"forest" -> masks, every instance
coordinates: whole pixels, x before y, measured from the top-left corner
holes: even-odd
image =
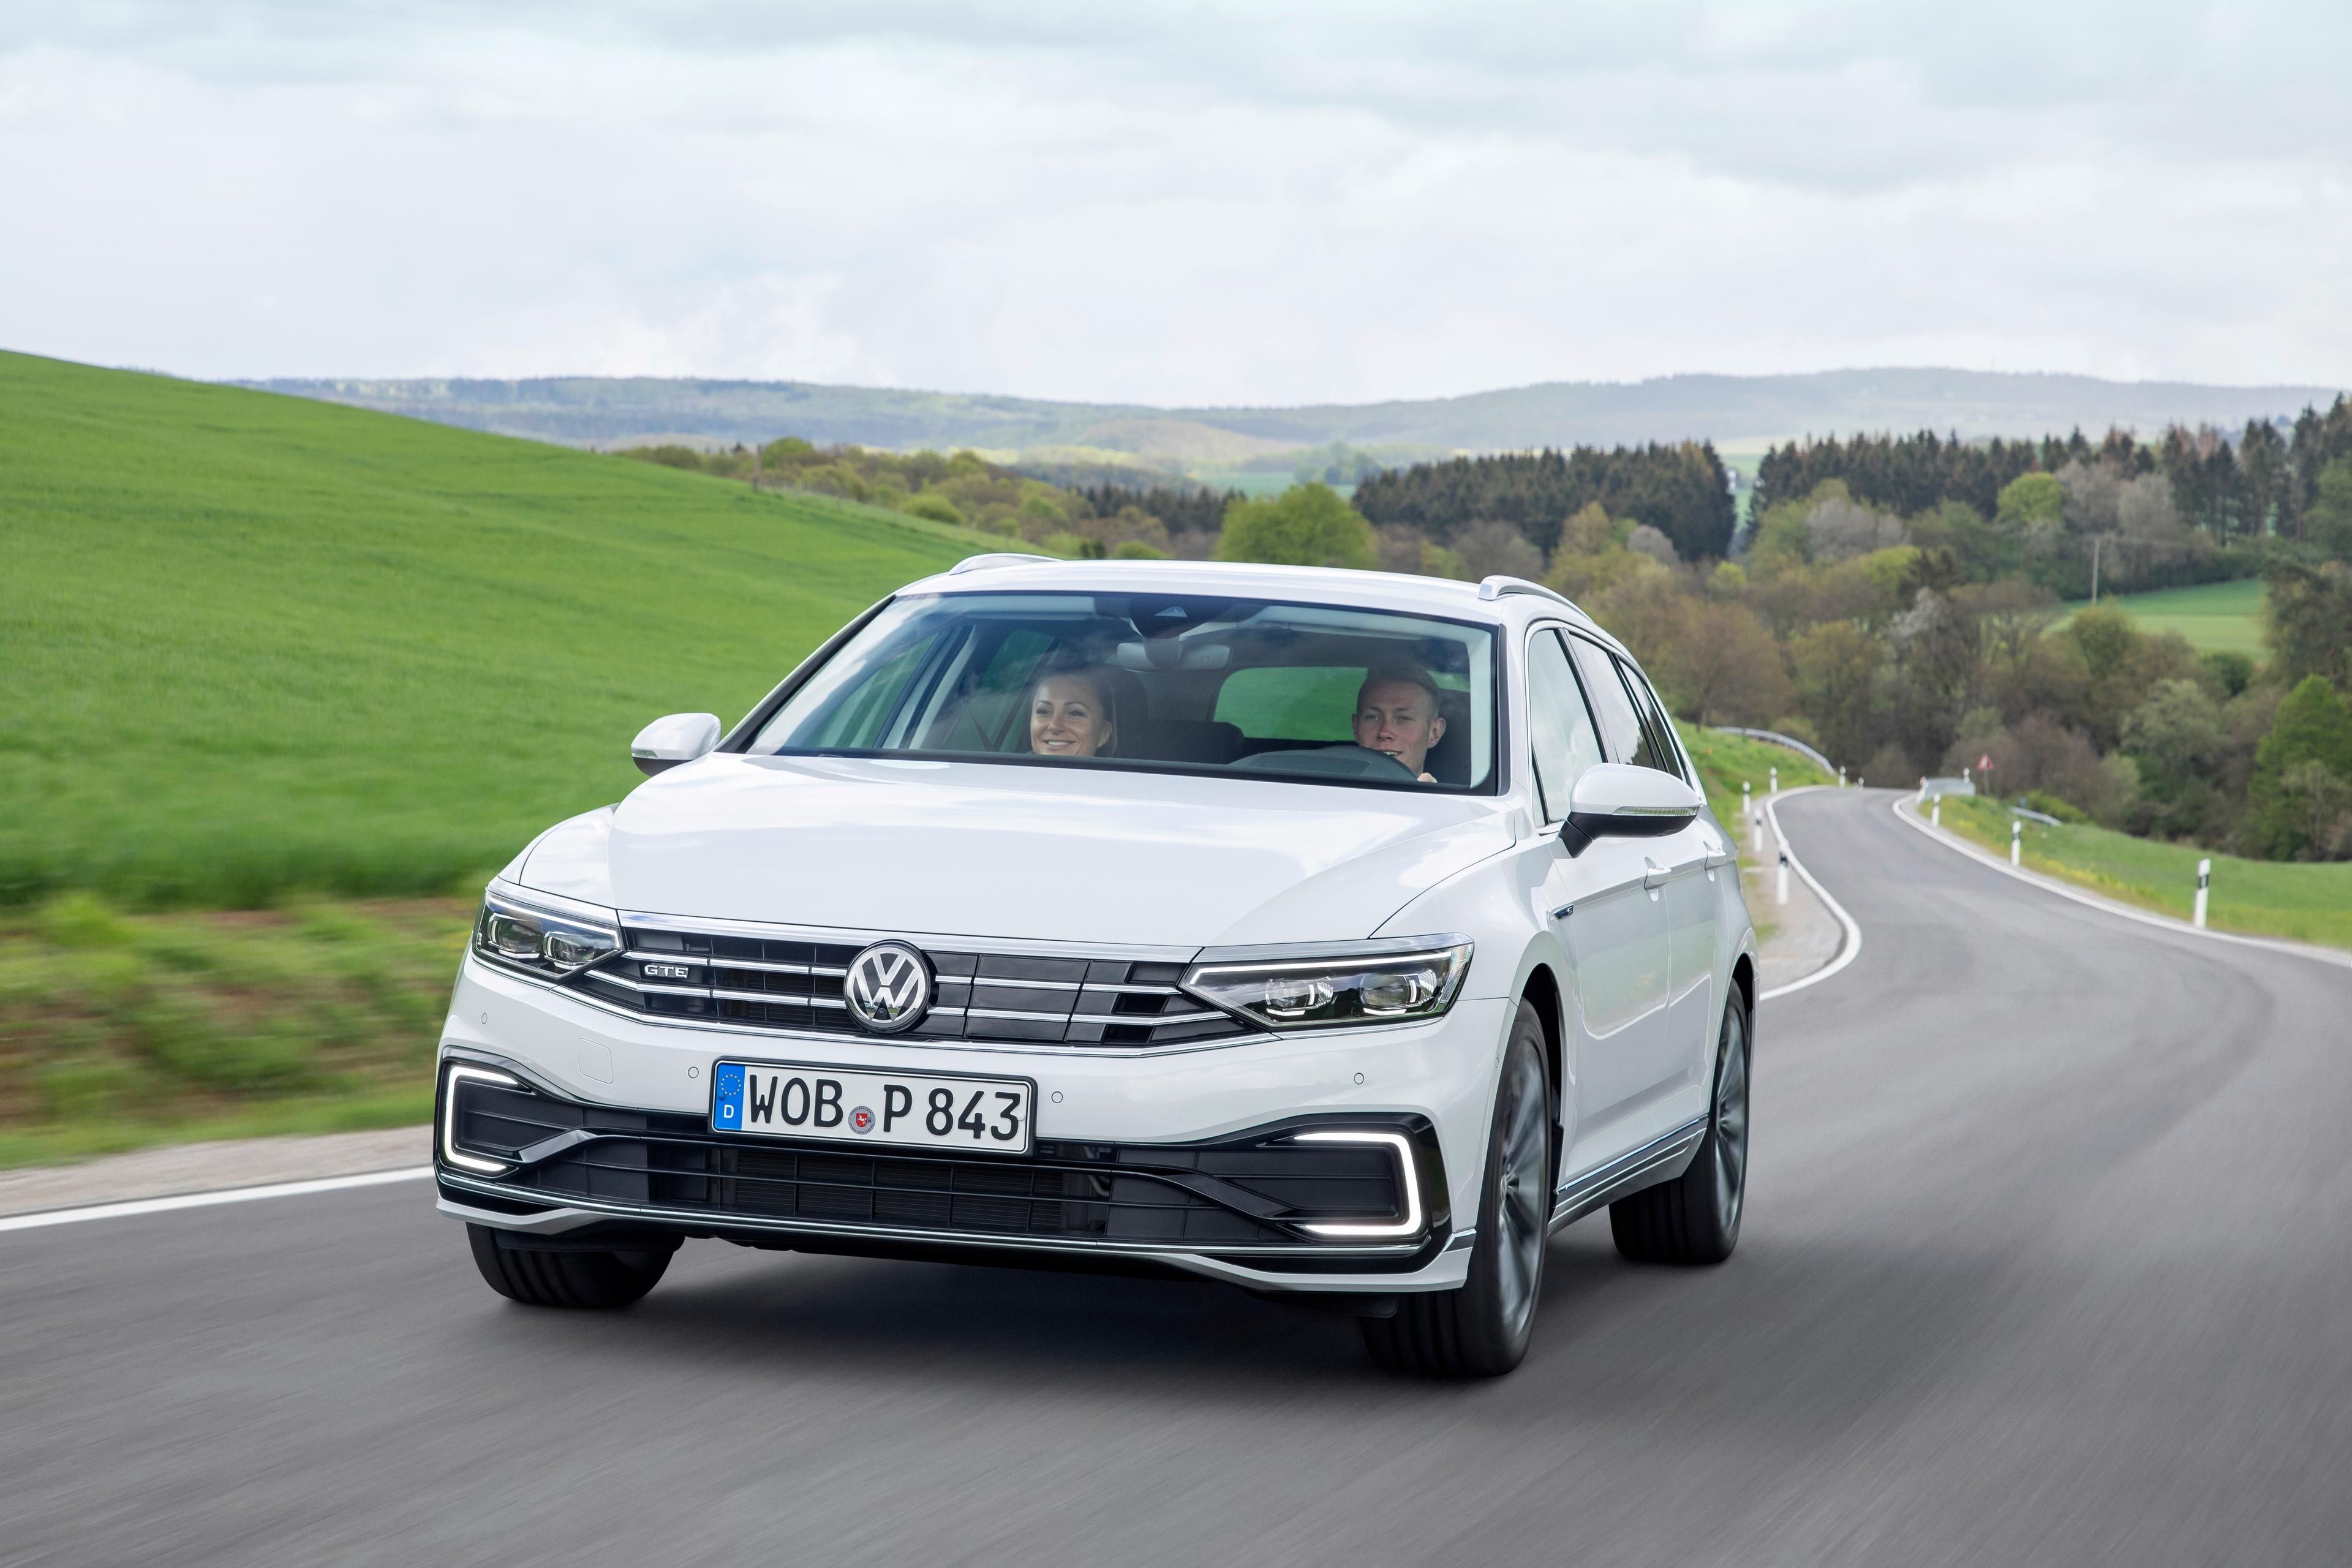
[[[1261,500],[1182,482],[1054,484],[962,452],[899,454],[789,439],[709,454],[680,447],[635,449],[631,457],[961,522],[1073,556],[1214,558],[1375,568],[1475,581],[1494,573],[1542,581],[1575,601],[1641,656],[1676,712],[1697,723],[1765,726],[1810,742],[1872,784],[1897,785],[1968,767],[1998,793],[2061,816],[2271,858],[2352,859],[2352,401],[2285,423],[2252,422],[2239,436],[2175,427],[2148,443],[2129,433],[1972,443],[1927,433],[1787,443],[1765,454],[1743,529],[1721,458],[1706,443],[1461,457],[1365,474],[1350,498],[1318,481]],[[2178,633],[2143,631],[2126,613],[2081,599],[2171,584],[2260,578],[2265,583],[2267,658],[2193,649]]]

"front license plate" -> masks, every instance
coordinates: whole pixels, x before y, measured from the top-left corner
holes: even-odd
[[[875,1072],[798,1064],[721,1060],[715,1067],[711,1124],[714,1131],[938,1150],[972,1150],[1024,1154],[1031,1152],[1035,1087],[1030,1079]]]

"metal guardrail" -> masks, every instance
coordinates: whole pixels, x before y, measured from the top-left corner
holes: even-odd
[[[1923,800],[1935,798],[1943,795],[1975,796],[1979,792],[1972,780],[1958,777],[1944,776],[1924,779],[1919,798]]]
[[[1796,739],[1777,732],[1761,730],[1726,726],[1713,726],[1717,732],[1760,740],[1784,747],[1801,754],[1829,774],[1835,775],[1838,770],[1822,752]]]

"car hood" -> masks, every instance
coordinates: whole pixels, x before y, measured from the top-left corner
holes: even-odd
[[[1237,779],[910,761],[723,755],[672,770],[646,783],[618,806],[574,819],[541,836],[509,875],[522,885],[624,910],[681,916],[1016,940],[1181,946],[1361,939],[1422,891],[1512,842],[1497,800]]]

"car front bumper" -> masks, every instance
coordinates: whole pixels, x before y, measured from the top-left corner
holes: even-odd
[[[445,1031],[436,1159],[441,1210],[530,1245],[576,1245],[604,1235],[711,1236],[761,1247],[1174,1271],[1270,1290],[1390,1293],[1456,1288],[1465,1279],[1506,1004],[1468,998],[1431,1024],[1244,1040],[1200,1048],[1116,1052],[809,1036],[648,1023],[468,960],[462,970]],[[708,1124],[713,1065],[721,1058],[780,1059],[881,1071],[1008,1074],[1037,1083],[1035,1158],[936,1161],[916,1152],[712,1133]],[[1218,1169],[1274,1169],[1308,1127],[1398,1133],[1399,1180],[1412,1184],[1422,1222],[1413,1235],[1375,1242],[1313,1237],[1265,1205],[1265,1189],[1220,1187]],[[508,1076],[539,1103],[526,1111],[570,1140],[524,1170],[468,1145],[448,1068],[463,1063]],[[1196,1214],[1188,1220],[1121,1208],[1118,1194],[1154,1194],[1153,1205],[1251,1211],[1254,1227]]]

